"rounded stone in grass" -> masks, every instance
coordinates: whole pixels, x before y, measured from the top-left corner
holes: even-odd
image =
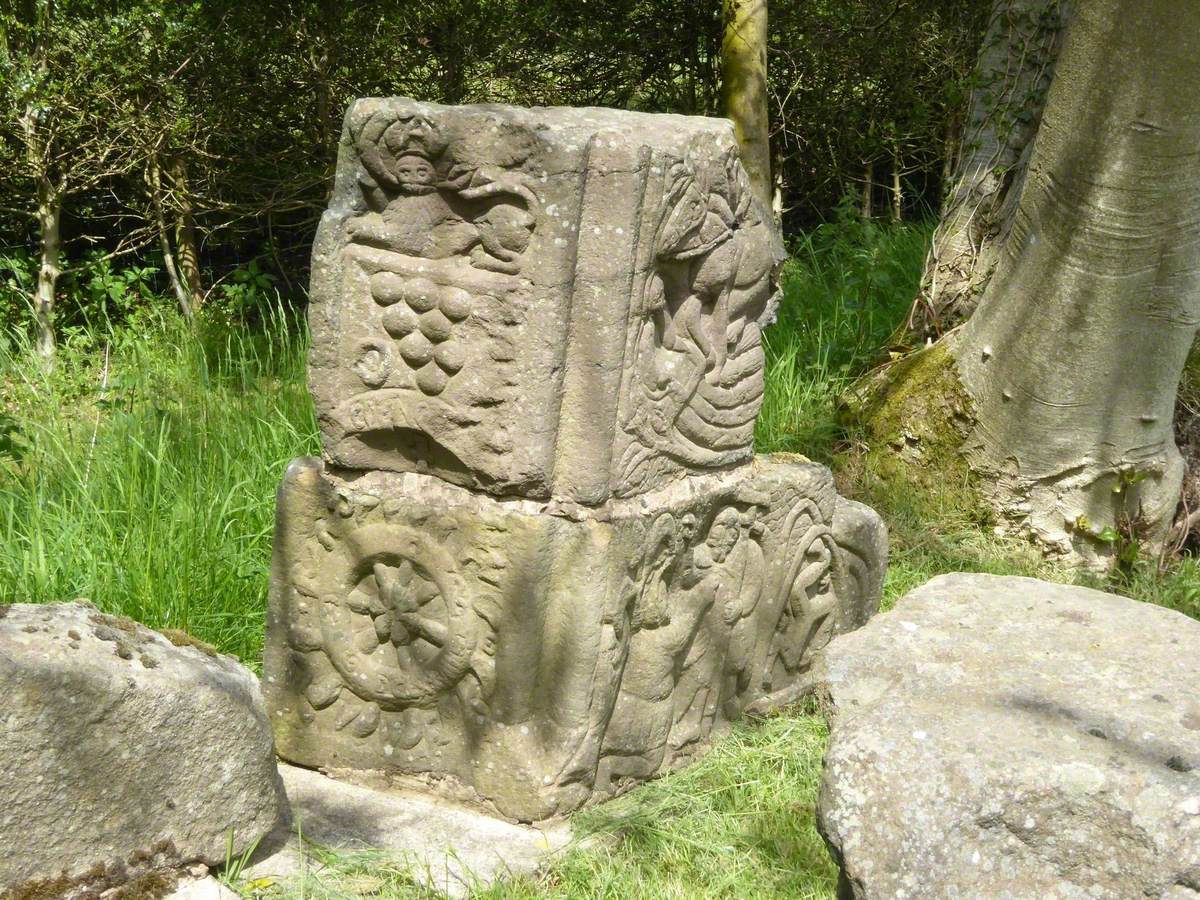
[[[141,864],[153,859],[155,866],[191,863],[224,864],[230,847],[237,856],[271,830],[281,814],[283,799],[267,718],[257,679],[240,663],[178,633],[163,635],[125,618],[103,614],[89,604],[80,603],[0,606],[0,683],[3,687],[0,731],[0,892],[36,883],[87,881],[98,870],[137,872]]]

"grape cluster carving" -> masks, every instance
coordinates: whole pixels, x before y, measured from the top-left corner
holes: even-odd
[[[414,371],[417,386],[427,396],[436,396],[443,391],[451,378],[461,370],[465,363],[465,354],[462,344],[454,338],[454,325],[466,318],[471,312],[471,296],[463,289],[446,285],[439,285],[426,278],[407,278],[395,272],[377,272],[371,279],[371,291],[375,302],[384,308],[382,322],[384,329],[396,343],[397,350],[404,363]]]

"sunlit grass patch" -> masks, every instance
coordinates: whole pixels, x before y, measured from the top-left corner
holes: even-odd
[[[256,666],[260,656],[276,486],[289,459],[315,451],[315,421],[303,378],[304,334],[281,314],[259,334],[218,328],[198,337],[172,321],[137,341],[108,344],[107,353],[81,360],[66,351],[55,374],[44,377],[26,348],[11,349],[1,360],[10,428],[0,473],[0,602],[42,602],[87,597],[103,610],[127,615],[155,628],[181,628]]]

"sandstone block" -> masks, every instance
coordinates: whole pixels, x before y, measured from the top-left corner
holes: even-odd
[[[837,632],[859,625],[877,607],[885,552],[883,527],[873,511],[837,498],[828,470],[798,458],[764,457],[728,473],[685,479],[655,492],[593,508],[528,500],[500,500],[417,473],[325,471],[315,459],[293,462],[280,491],[265,665],[265,686],[280,755],[299,765],[425,775],[443,790],[484,802],[507,817],[529,822],[565,812],[685,760],[747,706],[787,702],[803,688],[815,653]]]
[[[1137,897],[1197,898],[1200,889],[1200,623],[1173,611],[1098,591],[1020,578],[957,574],[935,578],[862,629],[832,641],[814,673],[832,722],[819,808],[820,826],[843,869],[843,896],[856,898],[1043,897],[1113,900]]]
[[[761,335],[781,251],[763,211],[752,198],[729,121],[595,109],[522,109],[500,106],[447,107],[394,98],[359,100],[349,109],[340,148],[335,190],[313,246],[310,384],[317,406],[326,459],[339,468],[420,472],[493,494],[564,498],[591,505],[662,486],[681,474],[718,470],[749,459],[763,388]]]
[[[106,615],[87,604],[0,605],[0,682],[5,689],[0,732],[0,890],[63,875],[68,880],[116,863],[136,871],[143,862],[224,864],[230,830],[238,853],[270,830],[280,813],[282,800],[267,717],[256,677],[233,659],[193,646],[176,646],[167,637],[123,618]]]

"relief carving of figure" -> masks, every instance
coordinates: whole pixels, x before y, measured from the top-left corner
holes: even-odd
[[[666,755],[668,738],[674,721],[675,695],[678,673],[707,612],[715,599],[715,585],[710,581],[698,590],[706,575],[693,562],[688,548],[696,531],[696,517],[686,513],[658,544],[648,550],[643,588],[632,611],[629,645],[618,696],[606,731],[596,778],[597,788],[605,789],[623,778],[645,778],[657,771]]]
[[[675,720],[670,740],[671,748],[677,749],[703,739],[711,729],[724,688],[723,670],[734,624],[740,617],[744,599],[741,595],[744,567],[750,557],[743,538],[743,517],[736,507],[728,506],[720,510],[713,519],[705,539],[694,551],[681,580],[681,585],[692,590],[681,596],[680,602],[691,603],[698,597],[707,610],[681,667],[676,695]]]
[[[535,224],[531,211],[537,198],[521,173],[458,159],[463,152],[423,115],[412,111],[382,108],[367,118],[352,134],[364,169],[360,182],[369,210],[347,225],[351,239],[413,257],[432,259],[465,257],[476,267],[512,274],[519,270],[519,259],[527,248]],[[507,155],[514,166],[530,152],[519,136],[506,138],[515,148]]]
[[[744,173],[731,152],[722,164],[697,165],[681,159],[667,166],[661,207],[653,232],[652,271],[644,281],[633,343],[635,377],[630,382],[635,396],[621,425],[634,439],[619,460],[622,479],[636,481],[642,469],[662,453],[686,465],[706,467],[728,464],[748,452],[762,391],[762,352],[759,322],[768,301],[775,262],[770,227],[759,217]]]
[[[784,524],[785,546],[789,555],[782,577],[772,589],[772,608],[765,612],[774,626],[765,639],[760,638],[753,667],[760,680],[756,686],[768,690],[791,681],[807,667],[814,651],[823,647],[832,638],[838,601],[833,584],[833,568],[837,551],[832,532],[811,500],[802,500],[789,514]]]

